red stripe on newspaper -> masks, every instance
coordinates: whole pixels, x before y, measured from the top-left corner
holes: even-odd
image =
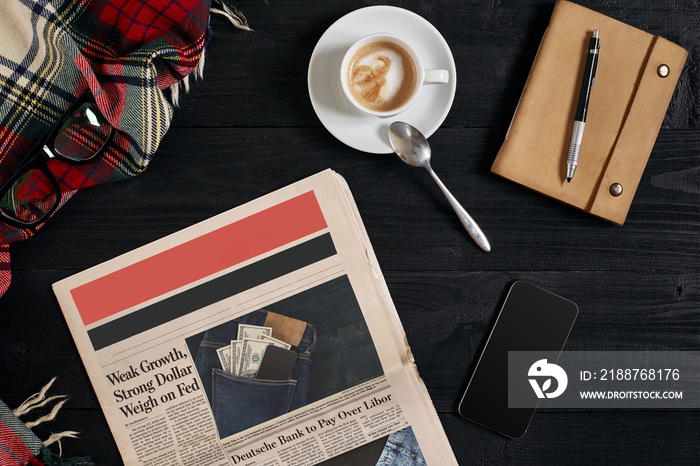
[[[71,290],[73,299],[85,325],[93,323],[129,308],[277,248],[326,228],[328,228],[314,193],[311,191],[203,235]]]

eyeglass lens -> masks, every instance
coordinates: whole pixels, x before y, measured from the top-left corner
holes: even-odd
[[[94,103],[85,103],[72,115],[62,125],[56,136],[53,149],[60,155],[66,158],[77,161],[86,161],[98,153],[106,143],[110,133],[111,127]]]
[[[95,103],[88,102],[82,105],[65,120],[57,132],[51,148],[57,155],[69,160],[78,161],[87,161],[96,155],[107,143],[112,127],[102,115]],[[0,212],[7,217],[23,223],[30,224],[37,222],[50,212],[60,199],[60,195],[57,191],[53,176],[49,173],[37,168],[32,168],[20,176],[4,194],[0,202]]]
[[[8,189],[3,197],[0,201],[0,210],[8,217],[13,218],[25,223],[32,223],[37,221],[47,214],[58,200],[57,193],[52,182],[49,178],[42,170],[36,169],[30,169],[25,173]]]

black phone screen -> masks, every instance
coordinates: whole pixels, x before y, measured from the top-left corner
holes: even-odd
[[[536,408],[508,408],[508,351],[550,351],[561,352],[578,313],[576,304],[557,295],[523,281],[518,281],[512,285],[459,406],[459,413],[462,417],[509,437],[518,438],[524,435]]]

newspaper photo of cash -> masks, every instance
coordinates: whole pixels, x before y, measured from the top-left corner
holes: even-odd
[[[238,329],[237,340],[231,340],[230,345],[222,347],[216,350],[221,366],[222,370],[232,374],[248,377],[255,377],[265,352],[266,347],[269,345],[277,346],[288,350],[292,345],[271,336],[273,328],[253,325],[240,324]]]

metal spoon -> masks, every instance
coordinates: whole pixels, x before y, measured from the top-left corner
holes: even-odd
[[[485,251],[489,252],[491,248],[489,242],[477,224],[446,187],[434,172],[430,164],[431,150],[428,141],[420,131],[408,123],[397,121],[389,126],[389,138],[392,148],[403,161],[409,165],[426,168],[444,194],[458,216],[460,221],[474,241]]]

